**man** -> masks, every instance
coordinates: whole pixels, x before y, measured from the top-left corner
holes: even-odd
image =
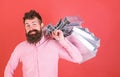
[[[13,77],[14,71],[16,68],[19,62],[23,63],[22,64],[23,77],[57,77],[58,75],[58,64],[59,58],[62,58],[75,63],[79,63],[82,62],[82,57],[80,53],[77,48],[73,45],[65,38],[64,37],[62,31],[58,30],[53,31],[51,35],[51,38],[44,36],[43,25],[42,19],[38,12],[34,11],[36,10],[32,10],[26,13],[25,14],[23,18],[26,34],[26,38],[27,40],[17,45],[12,54],[5,69],[4,76],[5,77]]]

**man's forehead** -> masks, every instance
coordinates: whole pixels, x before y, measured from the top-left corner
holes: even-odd
[[[27,19],[25,20],[25,24],[30,23],[37,23],[38,21],[38,19],[36,18],[32,18],[34,19]]]

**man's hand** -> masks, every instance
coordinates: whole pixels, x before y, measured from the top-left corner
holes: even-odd
[[[63,32],[60,30],[54,30],[52,33],[52,37],[57,40],[59,41],[64,39]]]

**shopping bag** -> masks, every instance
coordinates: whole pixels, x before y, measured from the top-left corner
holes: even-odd
[[[83,58],[83,62],[84,62],[90,59],[95,57],[97,53],[98,49],[100,45],[100,39],[95,36],[92,32],[90,32],[88,28],[83,28],[82,25],[83,20],[79,17],[77,16],[68,16],[63,19],[65,20],[60,19],[60,21],[55,25],[57,26],[54,26],[50,24],[47,26],[45,30],[46,30],[46,34],[44,34],[48,36],[52,33],[51,32],[57,29],[58,31],[58,29],[62,31],[65,38],[66,38],[78,49],[81,54]]]
[[[73,45],[77,47],[81,54],[83,58],[83,62],[84,62],[96,56],[98,49],[98,48],[100,45],[100,39],[98,38],[89,31],[88,30],[88,29],[83,28],[73,27],[71,35],[70,35],[66,37]]]

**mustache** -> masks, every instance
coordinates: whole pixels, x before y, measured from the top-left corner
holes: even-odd
[[[33,32],[38,33],[39,31],[35,29],[34,30],[30,30],[27,34],[29,35]]]

